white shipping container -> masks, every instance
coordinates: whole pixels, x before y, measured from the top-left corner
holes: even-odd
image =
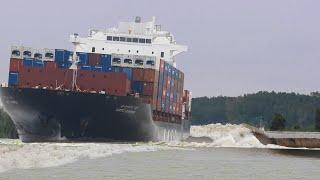
[[[33,48],[29,47],[22,47],[22,57],[25,58],[32,58],[33,56]]]
[[[22,57],[23,51],[23,47],[21,46],[11,46],[11,58],[22,59],[23,59],[23,55]]]
[[[156,63],[157,65],[156,58],[155,56],[146,56],[144,66],[144,68],[151,69],[157,69]]]
[[[111,59],[111,64],[112,66],[116,66],[121,67],[121,63],[123,60],[123,56],[120,54],[112,54]]]
[[[55,50],[53,49],[45,49],[47,48],[43,49],[43,61],[54,61],[55,57]]]
[[[44,54],[43,53],[43,49],[34,49],[33,52],[32,57],[35,59],[39,60],[43,60]]]
[[[134,56],[132,55],[122,55],[121,67],[134,67],[134,63],[133,65],[134,61]]]

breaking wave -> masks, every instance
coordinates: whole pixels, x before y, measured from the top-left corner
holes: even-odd
[[[159,143],[135,143],[131,144],[107,143],[27,143],[22,143],[18,140],[8,140],[0,139],[0,173],[12,169],[19,169],[36,168],[57,166],[83,159],[92,159],[102,157],[110,156],[114,154],[118,154],[128,152],[144,152],[162,150],[169,149],[173,149],[172,147],[164,146]]]
[[[224,125],[219,123],[213,124],[198,126],[192,126],[190,132],[190,137],[186,141],[176,142],[169,143],[172,145],[186,147],[231,147],[252,148],[282,148],[281,146],[275,145],[263,145],[253,134],[250,129],[249,129],[243,125],[239,125],[229,124]]]
[[[209,124],[211,125],[197,126],[192,126],[191,128],[190,137],[185,141],[176,141],[151,143],[23,143],[19,140],[0,139],[0,173],[12,169],[17,169],[36,168],[57,166],[83,159],[91,159],[110,156],[114,154],[119,154],[127,152],[146,152],[162,150],[183,149],[192,149],[198,147],[230,147],[253,148],[283,148],[275,145],[268,145],[266,146],[260,143],[258,139],[252,134],[250,130],[243,125],[236,125],[228,124],[224,125],[220,124]]]

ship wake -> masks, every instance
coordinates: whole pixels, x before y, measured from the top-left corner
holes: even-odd
[[[191,127],[190,137],[183,141],[150,142],[148,143],[114,143],[110,142],[96,143],[73,143],[69,142],[59,143],[23,143],[19,140],[0,139],[0,172],[2,172],[13,169],[17,169],[40,168],[58,166],[74,162],[78,160],[101,158],[117,154],[129,152],[146,152],[162,150],[173,150],[178,149],[191,150],[198,147],[227,147],[250,148],[284,148],[284,147],[273,145],[263,145],[253,134],[250,129],[243,125],[238,125],[228,124],[224,125],[220,124],[208,124],[210,125],[196,126]]]
[[[78,160],[87,159],[92,159],[110,156],[115,154],[119,154],[127,152],[147,152],[160,150],[173,149],[172,147],[164,146],[158,143],[23,143],[18,140],[14,140],[0,139],[0,173],[6,171],[13,169],[43,168],[57,166],[65,164],[74,162]]]
[[[244,125],[227,124],[225,125],[218,123],[217,124],[213,124],[198,126],[192,126],[190,132],[190,137],[189,137],[183,141],[179,142],[169,142],[170,145],[186,147],[228,147],[251,148],[284,148],[276,145],[263,145],[253,134],[251,130]]]

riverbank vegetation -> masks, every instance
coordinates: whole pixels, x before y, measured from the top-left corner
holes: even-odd
[[[299,131],[311,131],[320,130],[320,110],[317,117],[317,109],[320,109],[320,102],[320,96],[318,92],[312,93],[309,95],[305,95],[293,93],[279,93],[262,91],[254,94],[247,94],[243,96],[235,97],[227,97],[223,96],[215,97],[205,97],[193,98],[192,103],[192,124],[197,125],[215,123],[246,123],[258,127],[263,126],[267,129],[270,129],[272,125],[272,119],[277,114],[282,116],[285,120],[285,126],[284,130]]]

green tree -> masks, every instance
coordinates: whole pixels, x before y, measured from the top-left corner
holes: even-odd
[[[286,129],[300,130],[298,131],[309,130],[311,126],[313,130],[315,126],[315,109],[320,108],[320,93],[315,92],[311,95],[295,94],[297,93],[270,92],[262,91],[252,94],[246,94],[242,96],[234,97],[227,97],[223,96],[215,97],[200,97],[192,99],[192,124],[197,125],[216,123],[237,123],[235,124],[245,123],[257,126],[260,124],[256,117],[262,117],[264,120],[272,120],[274,114],[280,112],[286,120]],[[271,125],[271,121],[270,122],[269,126]]]
[[[316,109],[315,120],[315,129],[319,131],[320,129],[320,109],[318,108]]]
[[[286,122],[285,118],[281,115],[282,114],[277,113],[275,114],[274,114],[271,125],[270,130],[276,131],[283,130],[284,130]]]

